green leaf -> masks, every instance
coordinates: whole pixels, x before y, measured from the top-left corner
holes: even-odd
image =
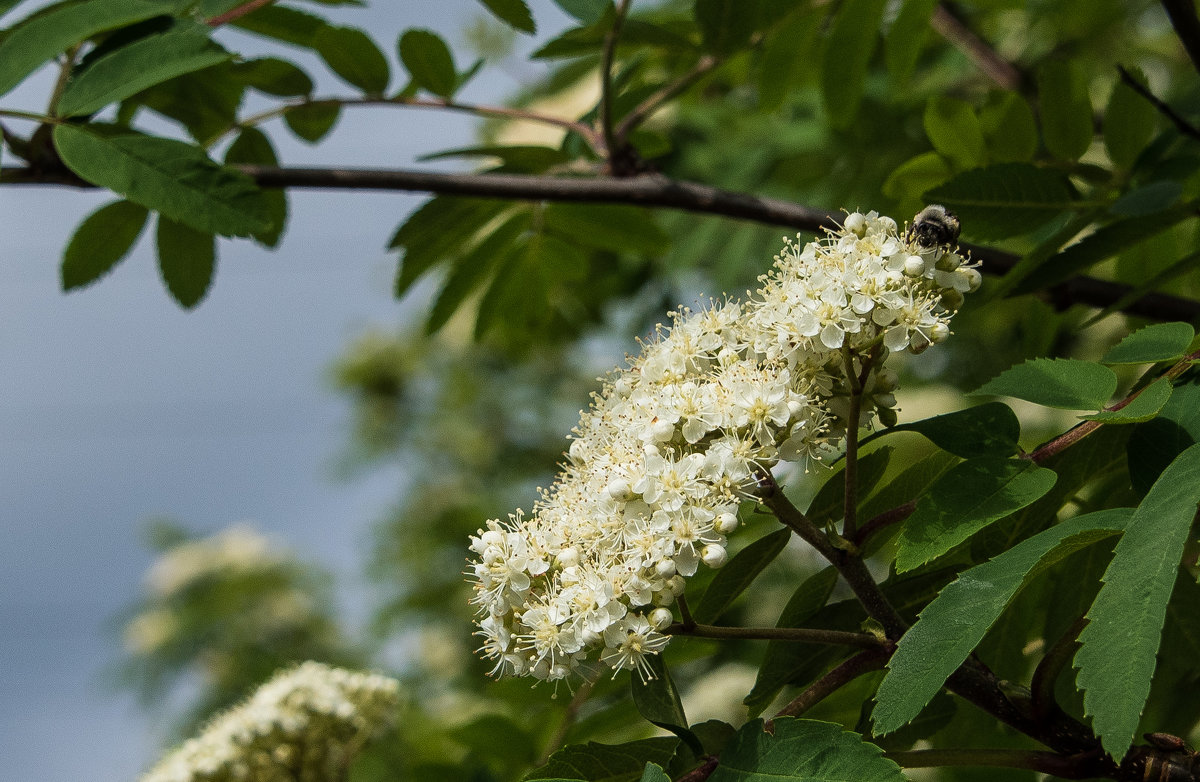
[[[917,155],[898,166],[888,177],[882,187],[883,194],[895,200],[921,199],[924,193],[948,180],[952,174],[950,166],[942,156],[935,152],[925,152]]]
[[[233,21],[233,25],[259,35],[310,49],[318,33],[329,24],[320,17],[291,8],[277,5],[269,5],[257,9],[252,13],[240,17]]]
[[[1112,214],[1127,217],[1139,217],[1164,211],[1176,204],[1183,193],[1183,185],[1175,180],[1156,181],[1129,191],[1113,202],[1109,209]]]
[[[479,0],[482,4],[498,18],[516,30],[530,34],[536,33],[536,25],[529,8],[524,0]]]
[[[678,736],[699,756],[705,752],[698,738],[690,731],[679,694],[661,655],[647,655],[644,660],[649,671],[648,675],[643,676],[640,671],[631,674],[631,695],[639,713],[649,722]]]
[[[1052,488],[1057,477],[1054,472],[1025,461],[981,456],[956,465],[938,480],[920,499],[913,513],[905,522],[900,537],[895,566],[898,573],[911,570],[945,553],[988,525],[1034,502]]]
[[[317,143],[329,133],[339,119],[341,108],[338,104],[309,103],[290,108],[284,116],[284,120],[289,129],[300,139],[313,144]]]
[[[528,773],[524,778],[528,782],[535,780],[586,780],[606,782],[635,782],[640,779],[646,762],[666,767],[680,742],[674,737],[660,737],[629,742],[618,745],[609,745],[592,742],[582,745],[572,745],[555,752],[544,765]]]
[[[273,57],[263,57],[234,64],[233,73],[247,85],[267,94],[284,97],[308,95],[313,91],[314,85],[307,73],[291,62]]]
[[[762,720],[755,720],[742,727],[721,754],[718,766],[709,778],[711,782],[845,782],[905,782],[904,775],[895,763],[882,757],[882,750],[866,741],[859,735],[832,723],[792,718],[781,718],[773,721],[773,731],[764,732]]]
[[[1127,336],[1119,343],[1106,353],[1101,362],[1107,364],[1137,364],[1176,360],[1184,354],[1195,337],[1195,331],[1189,323],[1173,322],[1149,325]]]
[[[1078,159],[1088,149],[1093,135],[1092,109],[1087,90],[1087,82],[1076,62],[1054,61],[1043,65],[1037,75],[1037,83],[1044,141],[1048,150],[1057,157],[1069,160]]]
[[[119,200],[102,206],[86,218],[74,232],[65,250],[61,270],[62,289],[68,291],[87,286],[112,270],[128,253],[143,230],[148,214],[145,208],[124,200]]]
[[[876,694],[872,717],[874,734],[891,733],[915,718],[978,644],[1021,588],[1037,574],[1074,552],[1121,531],[1132,513],[1130,509],[1114,509],[1075,517],[1025,540],[991,560],[963,572],[923,609],[918,620],[902,637],[888,665],[888,671]]]
[[[529,227],[530,217],[527,212],[519,212],[505,222],[481,237],[477,235],[475,246],[460,257],[454,262],[445,282],[435,300],[427,320],[425,328],[427,334],[433,334],[443,326],[465,301],[482,283],[494,268],[496,261],[512,247],[517,237]]]
[[[439,96],[450,98],[458,87],[458,76],[452,55],[448,46],[435,32],[422,29],[409,29],[401,37],[398,45],[400,58],[416,83],[421,87]]]
[[[271,226],[269,213],[260,191],[248,177],[214,163],[198,147],[177,141],[126,132],[95,132],[96,126],[58,125],[53,132],[55,146],[67,166],[85,180],[118,193],[132,201],[200,231],[228,236],[249,236],[268,230]]]
[[[816,645],[781,641],[770,641],[759,669],[754,687],[744,700],[752,716],[756,715],[769,705],[776,695],[791,678],[797,666],[813,652]],[[779,616],[776,627],[787,628],[801,627],[820,610],[825,606],[837,582],[838,572],[832,567],[828,567],[804,580],[793,594]]]
[[[346,27],[324,26],[313,37],[312,46],[334,72],[345,81],[370,95],[379,95],[386,91],[390,78],[390,72],[386,58],[371,38],[360,30]]]
[[[759,0],[694,0],[693,11],[696,21],[702,32],[706,48],[714,53],[727,55],[746,46],[758,23]]]
[[[538,756],[538,742],[530,732],[538,728],[524,720],[518,720],[497,714],[484,714],[448,731],[454,740],[478,755],[491,759],[501,759],[518,768],[528,767]]]
[[[1110,157],[1117,166],[1123,168],[1131,167],[1154,133],[1157,122],[1157,113],[1150,103],[1122,80],[1118,80],[1114,85],[1103,119],[1104,142]],[[1145,81],[1140,72],[1135,69],[1130,72],[1140,81]]]
[[[730,606],[750,585],[766,566],[770,564],[786,546],[793,534],[785,527],[752,543],[730,559],[716,574],[698,605],[692,611],[697,622],[708,624],[715,623]]]
[[[1095,231],[1055,256],[1053,262],[1044,264],[1032,273],[1017,286],[1015,293],[1027,293],[1059,283],[1101,261],[1111,257],[1126,249],[1137,245],[1192,216],[1193,210],[1185,204],[1153,214],[1118,220]]]
[[[653,763],[648,762],[645,767],[640,782],[671,782],[670,777],[664,772],[663,768]]]
[[[1073,410],[1095,410],[1105,407],[1117,388],[1117,377],[1111,370],[1097,363],[1074,359],[1054,359],[1041,358],[1028,360],[1005,371],[970,394],[1011,396],[1045,406]]]
[[[986,164],[984,140],[979,120],[971,104],[961,100],[945,96],[934,96],[927,101],[924,113],[924,128],[935,150],[953,161],[958,168],[966,169]]]
[[[546,230],[567,240],[588,247],[613,251],[655,255],[665,252],[669,245],[669,237],[658,225],[651,211],[638,206],[569,203],[553,203],[546,206],[543,215]]]
[[[1025,162],[1032,159],[1037,150],[1038,142],[1037,127],[1033,112],[1025,98],[1016,92],[997,91],[991,94],[987,102],[979,111],[979,122],[989,156],[997,162]]]
[[[1078,685],[1084,692],[1085,709],[1106,752],[1119,761],[1130,747],[1151,683],[1168,601],[1200,497],[1200,443],[1182,452],[1165,470],[1136,509],[1104,575],[1104,583],[1087,615],[1089,623],[1080,636],[1081,646],[1074,659]]]
[[[962,223],[964,233],[980,239],[1001,239],[1028,233],[1073,207],[1072,188],[1063,173],[1023,163],[1001,163],[983,168],[966,171],[925,194],[926,201],[943,204],[958,215]]]
[[[584,24],[591,24],[601,19],[612,4],[611,0],[554,0],[555,4],[565,12]]]
[[[57,106],[58,115],[66,117],[90,114],[111,103],[116,103],[147,88],[178,76],[232,59],[232,55],[210,39],[210,27],[181,21],[165,32],[139,39],[100,58],[78,76],[69,81]]]
[[[90,0],[84,3],[64,4],[12,27],[0,43],[0,96],[6,94],[41,65],[70,47],[87,39],[95,34],[172,12],[179,3],[168,0]]]
[[[205,297],[210,287],[215,269],[215,236],[165,218],[160,214],[157,225],[157,245],[160,273],[169,292],[184,309],[192,309]]]
[[[854,120],[862,98],[868,66],[879,38],[879,29],[887,0],[846,0],[837,13],[822,56],[821,83],[822,98],[831,123],[836,128],[845,128]]]
[[[1020,423],[1010,407],[1000,402],[990,402],[964,410],[937,416],[919,421],[897,425],[866,438],[863,443],[891,432],[908,431],[920,433],[941,448],[963,458],[971,458],[981,456],[1009,456],[1016,452],[1020,435]]]
[[[819,525],[829,521],[841,520],[845,514],[845,467],[843,462],[841,468],[827,479],[807,509],[806,514]],[[894,449],[890,447],[882,447],[860,457],[858,462],[856,494],[859,504],[868,496],[885,474]]]
[[[413,283],[437,264],[457,256],[473,243],[481,231],[489,230],[489,223],[513,205],[509,202],[486,199],[476,199],[439,196],[428,201],[411,214],[397,230],[389,244],[387,249],[403,249],[404,253],[395,282],[394,294],[398,298],[404,295]]]
[[[1082,418],[1110,424],[1122,424],[1143,422],[1154,418],[1170,399],[1172,392],[1172,387],[1169,379],[1164,377],[1155,381],[1145,388],[1126,406],[1118,410],[1104,410],[1098,413],[1082,416]]]
[[[911,78],[929,32],[929,22],[937,0],[905,0],[885,38],[884,45],[885,63],[891,84],[897,87],[901,87],[907,84]]]
[[[1190,382],[1185,382],[1175,387],[1169,400],[1155,419],[1135,426],[1127,445],[1127,460],[1132,486],[1139,495],[1146,494],[1165,468],[1183,451],[1194,443],[1200,442],[1200,383],[1194,375]]]
[[[226,165],[239,165],[244,164],[270,166],[278,166],[278,159],[269,138],[260,130],[254,127],[246,127],[238,136],[226,151],[225,160]],[[257,233],[254,238],[265,247],[273,248],[277,246],[286,226],[288,215],[287,196],[283,189],[263,189],[262,198],[270,220],[270,226],[267,230]]]
[[[183,125],[195,140],[206,146],[215,138],[230,130],[236,123],[238,110],[246,88],[242,82],[234,77],[232,63],[224,62],[199,70],[177,76],[169,81],[151,86],[122,105],[139,103]]]
[[[818,37],[822,24],[825,20],[825,12],[809,9],[805,12],[796,13],[768,34],[762,46],[762,55],[757,80],[760,107],[769,112],[780,107],[793,91],[815,73],[815,63],[805,54],[818,46]]]

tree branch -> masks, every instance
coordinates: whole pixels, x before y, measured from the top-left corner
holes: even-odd
[[[814,628],[757,627],[720,626],[682,622],[678,622],[669,626],[664,633],[674,635],[723,640],[769,640],[847,646],[870,649],[879,649],[883,643],[877,636],[866,633],[830,630]]]
[[[676,97],[685,91],[697,80],[720,64],[721,60],[713,55],[703,55],[695,66],[672,82],[666,84],[641,102],[623,118],[613,133],[617,145],[623,144],[630,133],[634,130],[654,111],[668,101]]]
[[[990,767],[1024,769],[1042,772],[1066,779],[1087,779],[1096,775],[1097,766],[1096,759],[1090,755],[1066,756],[1043,751],[997,749],[934,749],[888,752],[883,755],[904,768],[922,768],[956,766]]]
[[[601,203],[630,203],[720,216],[814,232],[839,225],[836,214],[786,201],[724,190],[703,184],[649,174],[631,178],[565,177],[488,174],[451,174],[399,169],[300,168],[287,167],[237,166],[264,188],[407,191],[481,197]],[[1200,318],[1200,302],[1162,293],[1148,293],[1120,310],[1130,315],[1158,321],[1190,321]],[[1087,277],[1074,277],[1055,289],[1060,300],[1101,308],[1117,303],[1132,290],[1130,286]],[[94,186],[66,170],[50,171],[25,167],[0,168],[0,185],[62,185],[89,189]],[[1017,264],[1018,256],[1002,250],[964,243],[960,247],[982,263],[982,272],[1000,276]]]
[[[814,682],[776,714],[774,718],[799,716],[839,689],[860,676],[872,671],[881,669],[890,657],[892,651],[883,647],[862,652],[844,661]]]
[[[250,0],[221,14],[212,17],[206,20],[206,24],[215,28],[231,22],[256,10],[262,7],[272,4],[276,0]]]
[[[1181,116],[1168,104],[1156,96],[1143,84],[1139,81],[1123,66],[1117,65],[1117,69],[1123,82],[1155,107],[1154,108],[1169,119],[1183,135],[1200,141],[1200,129]]]
[[[1200,21],[1197,17],[1194,0],[1161,0],[1161,4],[1166,12],[1180,40],[1197,71],[1200,72]]]
[[[618,0],[612,25],[605,35],[602,53],[602,62],[600,71],[601,89],[598,117],[599,129],[604,141],[610,172],[616,175],[620,173],[618,162],[620,152],[614,131],[612,111],[613,97],[612,71],[617,43],[631,0]]]
[[[1011,63],[1007,61],[971,30],[943,4],[939,4],[934,10],[930,20],[930,26],[951,44],[962,52],[985,74],[1000,87],[1007,90],[1017,90],[1021,85],[1023,77],[1020,71]]]

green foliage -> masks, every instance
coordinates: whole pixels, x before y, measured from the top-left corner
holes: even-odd
[[[1117,377],[1111,370],[1099,364],[1073,359],[1036,359],[1008,369],[975,391],[974,395],[1002,395],[1015,397],[1041,405],[1066,409],[1097,409],[1105,406],[1116,390]]]
[[[148,213],[145,208],[121,199],[102,206],[86,218],[76,230],[65,250],[61,268],[62,289],[67,291],[89,285],[112,270],[128,253],[144,228]]]
[[[719,570],[693,612],[697,622],[714,624],[758,576],[782,551],[792,537],[791,530],[781,529],[758,540],[743,549]]]
[[[499,19],[503,21],[516,30],[531,34],[536,33],[536,25],[525,0],[480,0],[481,3]]]
[[[1084,704],[1106,752],[1115,759],[1121,759],[1129,748],[1151,686],[1168,601],[1200,497],[1200,445],[1193,445],[1176,457],[1151,488],[1130,519],[1103,579],[1104,583],[1087,615],[1088,625],[1080,635],[1081,646],[1073,661],[1078,671],[1077,683],[1084,692]]]
[[[386,58],[370,37],[358,29],[325,25],[313,36],[311,45],[337,75],[350,84],[357,87],[369,95],[380,95],[386,91],[390,77],[390,70]]]
[[[839,9],[824,47],[821,84],[823,101],[833,127],[845,128],[853,121],[857,114],[865,89],[864,85],[870,61],[878,39],[878,30],[886,3],[882,0],[847,0]]]
[[[645,764],[652,763],[664,768],[674,753],[678,740],[673,738],[654,738],[613,746],[593,742],[565,748],[551,756],[546,764],[529,773],[525,780],[603,780],[607,782],[633,782],[641,778]]]
[[[676,735],[698,755],[703,755],[703,747],[700,741],[689,729],[679,693],[661,657],[655,657],[648,661],[650,671],[630,676],[632,699],[639,712],[647,721]]]
[[[1065,61],[1050,61],[1043,65],[1037,74],[1039,105],[1042,113],[1043,139],[1048,150],[1056,157],[1073,160],[1081,157],[1091,143],[1093,132],[1090,101],[1087,92],[1087,84],[1081,71],[1077,64]]]
[[[414,29],[406,31],[399,40],[399,56],[418,86],[442,97],[451,97],[458,85],[458,77],[452,55],[448,47],[441,38],[431,31]]]
[[[926,193],[927,200],[944,204],[959,216],[968,235],[980,239],[998,239],[1025,234],[1046,223],[1072,207],[1073,197],[1070,184],[1063,175],[1050,169],[1022,163],[999,163],[991,166],[967,171]]]
[[[915,422],[899,424],[881,432],[877,436],[892,432],[911,431],[920,433],[940,448],[963,458],[987,456],[1010,456],[1017,450],[1020,433],[1020,422],[1009,406],[999,402],[990,402],[960,411],[941,415]]]
[[[851,779],[867,782],[903,782],[904,776],[896,764],[882,757],[882,750],[836,724],[809,720],[785,718],[774,721],[771,732],[764,731],[761,721],[752,721],[742,728],[722,753],[717,770],[708,778],[716,782],[784,780],[823,782]]]
[[[1190,324],[1176,322],[1150,325],[1128,335],[1104,355],[1102,362],[1106,364],[1137,364],[1176,360],[1184,354],[1195,337],[1195,331]]]
[[[196,306],[205,296],[210,288],[215,269],[215,237],[211,234],[196,230],[188,226],[160,216],[157,223],[157,245],[160,273],[169,292],[183,308],[188,309]]]
[[[1057,478],[1055,472],[1023,461],[991,457],[977,457],[955,466],[939,479],[921,498],[901,533],[896,561],[897,572],[911,570],[940,556],[988,525],[1034,502],[1051,489]]]

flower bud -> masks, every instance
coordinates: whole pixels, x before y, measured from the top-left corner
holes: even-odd
[[[861,238],[866,233],[867,224],[865,216],[857,212],[848,215],[843,224],[845,230]]]
[[[968,281],[968,292],[976,292],[982,283],[982,275],[977,269],[972,268],[959,269],[959,273],[965,275]]]
[[[558,553],[555,558],[556,563],[563,568],[568,568],[577,566],[579,562],[579,555],[578,550],[574,547],[567,547]]]
[[[932,342],[936,344],[945,341],[950,335],[950,330],[948,325],[943,322],[938,322],[930,329],[930,338]]]
[[[740,523],[735,513],[725,512],[717,516],[714,523],[714,529],[720,534],[727,535],[735,531],[739,527]]]
[[[660,631],[665,630],[673,622],[674,618],[672,611],[666,608],[660,607],[651,612],[648,619],[652,627]]]
[[[675,575],[676,570],[676,566],[673,560],[668,558],[660,560],[655,564],[655,571],[661,578],[670,578]]]
[[[677,574],[668,580],[667,584],[672,594],[679,596],[685,591],[686,583],[684,578]]]
[[[701,559],[705,564],[714,569],[722,567],[726,563],[728,556],[726,549],[723,547],[715,544],[711,544],[704,547],[701,552]]]
[[[915,278],[923,276],[925,272],[925,261],[919,255],[911,255],[904,261],[903,270],[904,275],[911,278]]]
[[[629,483],[625,478],[616,478],[608,483],[605,490],[609,497],[615,500],[627,500],[632,498],[633,493]]]

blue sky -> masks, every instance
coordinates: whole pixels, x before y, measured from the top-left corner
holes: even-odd
[[[422,200],[419,195],[296,192],[288,233],[273,254],[246,243],[222,242],[214,289],[198,310],[185,314],[163,292],[147,236],[113,273],[91,288],[67,295],[59,291],[58,265],[63,246],[80,219],[110,197],[65,188],[0,188],[0,750],[6,778],[47,782],[131,780],[153,760],[160,737],[148,715],[105,683],[104,672],[119,650],[111,618],[136,599],[150,556],[141,536],[147,518],[166,515],[204,532],[245,520],[297,550],[303,558],[336,570],[345,595],[362,594],[360,572],[370,524],[395,497],[401,475],[384,470],[346,482],[334,478],[335,464],[348,432],[349,408],[328,386],[328,366],[366,328],[396,328],[413,307],[389,294],[396,260],[382,249],[398,221]],[[346,113],[328,143],[309,148],[274,132],[284,164],[411,166],[417,154],[472,143],[475,124],[469,116],[413,110],[362,109]],[[379,0],[369,9],[333,9],[332,15],[370,31],[395,63],[395,36],[404,27],[423,26],[442,33],[466,61],[461,30],[483,7],[471,0],[395,4]],[[495,102],[520,86],[511,71],[486,68],[465,96]],[[6,107],[39,107],[53,75],[44,72],[2,100]],[[532,3],[542,29],[564,26],[565,18],[548,0]],[[329,76],[320,82],[320,93],[351,93]],[[22,3],[8,22],[39,3]],[[229,42],[253,51],[250,37]]]

